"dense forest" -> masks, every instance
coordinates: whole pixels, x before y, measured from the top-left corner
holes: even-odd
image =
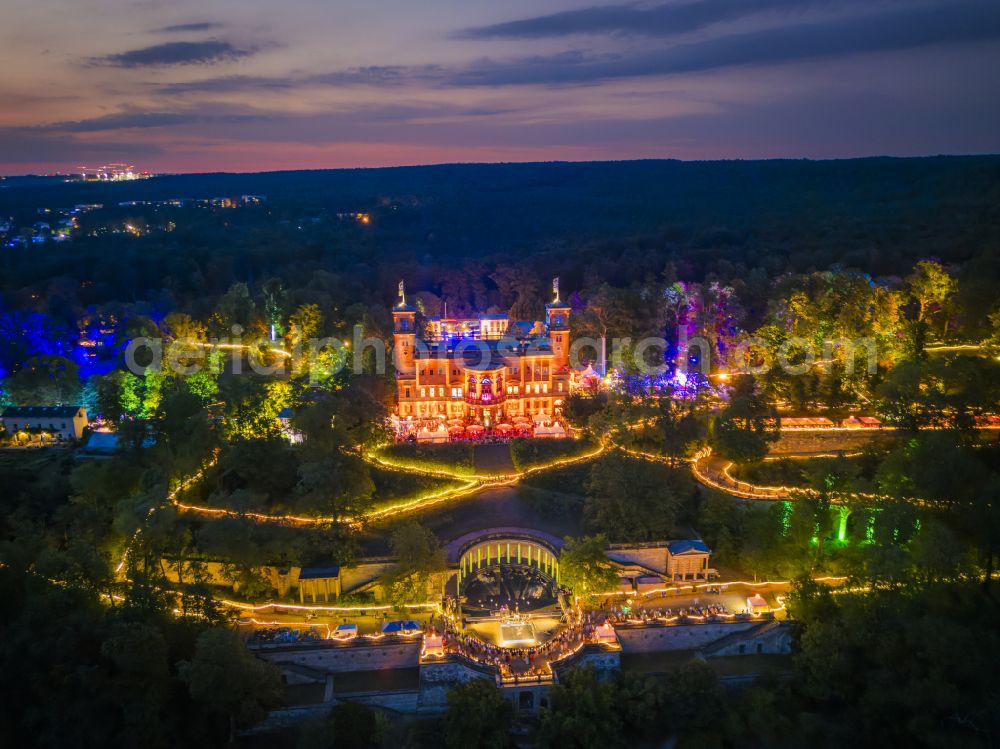
[[[73,243],[1,254],[0,292],[7,308],[28,305],[19,295],[61,277],[91,282],[78,298],[85,305],[146,300],[157,309],[220,295],[235,281],[256,282],[279,275],[292,287],[306,286],[316,270],[337,274],[346,301],[392,298],[397,278],[407,276],[412,289],[440,290],[448,284],[448,271],[477,264],[505,263],[547,277],[562,275],[565,289],[583,289],[595,279],[625,287],[674,263],[680,278],[697,281],[711,275],[728,282],[759,268],[769,276],[825,270],[836,264],[878,276],[900,275],[922,257],[937,257],[947,264],[973,264],[969,275],[985,283],[998,277],[995,248],[1000,240],[1000,157],[945,157],[919,159],[867,159],[842,161],[690,162],[662,161],[451,166],[234,175],[178,175],[120,184],[89,184],[9,179],[0,191],[0,217],[11,215],[17,225],[32,224],[39,208],[65,209],[77,204],[104,204],[104,209],[88,215]],[[263,206],[213,213],[205,210],[118,206],[122,202],[246,195],[266,195]],[[88,242],[84,235],[126,219],[142,219],[151,227],[173,222],[177,228],[136,238],[126,234],[107,234]],[[484,289],[462,289],[452,305],[497,303],[495,284],[486,280]],[[369,224],[338,220],[338,214],[369,213]]]

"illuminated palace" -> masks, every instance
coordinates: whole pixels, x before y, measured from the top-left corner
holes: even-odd
[[[489,428],[521,417],[537,421],[554,418],[561,410],[563,399],[568,393],[571,377],[569,365],[570,307],[559,299],[557,278],[553,284],[554,300],[545,307],[545,321],[527,322],[511,320],[508,314],[489,314],[467,319],[436,317],[427,319],[423,337],[416,334],[416,308],[406,303],[404,285],[400,283],[400,302],[394,309],[394,353],[397,370],[398,414],[401,419],[460,419]]]

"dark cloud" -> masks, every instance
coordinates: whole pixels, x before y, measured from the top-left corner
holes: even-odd
[[[502,131],[502,125],[493,123],[504,115],[516,114],[517,110],[508,108],[454,105],[420,102],[394,102],[382,104],[357,105],[324,112],[294,113],[276,109],[245,114],[227,112],[221,109],[211,116],[196,117],[183,113],[186,137],[200,133],[209,136],[217,133],[217,123],[225,121],[227,125],[225,132],[228,141],[290,143],[366,142],[370,143],[407,141],[433,143],[437,139],[451,142],[464,129],[495,128]],[[171,118],[158,114],[156,118],[166,122]],[[94,130],[89,120],[83,127]],[[77,123],[69,123],[70,128],[75,128]]]
[[[158,89],[164,94],[209,93],[291,89],[307,85],[396,87],[411,85],[446,87],[525,85],[588,84],[610,79],[691,73],[744,65],[770,65],[815,59],[846,57],[855,54],[902,50],[938,44],[970,42],[1000,38],[1000,3],[977,0],[953,0],[947,4],[895,7],[857,17],[841,17],[728,34],[693,43],[639,47],[618,53],[596,53],[580,50],[505,60],[481,59],[464,65],[368,66],[324,73],[269,77],[259,76],[231,76],[165,84]],[[771,0],[752,0],[753,7],[759,8]]]
[[[317,146],[344,144],[407,144],[424,147],[450,146],[474,149],[499,147],[604,149],[606,156],[669,155],[698,158],[810,155],[828,157],[856,155],[874,152],[899,155],[942,152],[995,152],[998,137],[991,125],[1000,113],[1000,102],[981,95],[982,85],[972,80],[942,92],[940,78],[933,84],[936,104],[929,107],[922,89],[888,98],[879,91],[806,91],[777,101],[770,99],[731,102],[709,111],[667,116],[627,117],[613,111],[559,120],[537,120],[530,111],[430,103],[385,103],[319,113],[291,113],[274,109],[226,127],[227,143],[271,143],[277,149],[294,144]],[[215,137],[218,129],[212,124],[193,124],[184,135]],[[865,72],[863,60],[846,65],[845,72]],[[972,124],[955,127],[955,117]]]
[[[509,61],[486,60],[452,72],[446,82],[459,86],[531,84],[587,83],[606,79],[695,72],[741,65],[775,64],[818,58],[842,57],[854,54],[901,50],[936,44],[981,41],[1000,37],[1000,3],[975,0],[960,0],[949,4],[871,14],[861,17],[798,24],[728,35],[703,41],[617,55],[594,56],[579,52]]]
[[[219,40],[208,40],[204,41],[187,41],[169,42],[93,59],[92,64],[130,68],[200,64],[213,64],[245,57],[254,53],[254,49],[240,49],[228,42]]]
[[[306,82],[348,86],[353,85],[369,85],[388,86],[401,84],[419,78],[428,78],[432,77],[440,72],[440,68],[433,66],[367,66],[347,69],[331,73],[314,75],[307,78]]]
[[[215,30],[223,28],[223,24],[216,22],[196,22],[166,26],[154,30],[153,33],[178,33],[195,32]]]
[[[178,126],[196,124],[234,124],[268,119],[268,115],[260,113],[232,112],[212,112],[205,108],[198,111],[163,111],[157,112],[133,110],[128,110],[91,119],[53,123],[37,128],[43,131],[53,131],[71,133],[83,133],[130,129],[142,129]]]
[[[237,76],[225,76],[189,81],[182,81],[159,85],[158,89],[160,93],[169,95],[193,93],[226,93],[248,91],[279,90],[291,88],[303,82],[303,78],[235,75]]]
[[[325,73],[292,75],[288,76],[225,76],[164,84],[158,87],[159,92],[165,94],[210,93],[228,93],[252,90],[280,90],[309,85],[345,87],[366,86],[391,87],[421,81],[435,83],[447,77],[448,71],[438,66],[429,65],[425,66],[372,66],[352,68]]]
[[[721,0],[701,0],[694,2],[675,2],[654,6],[632,4],[595,6],[480,27],[474,27],[455,32],[454,37],[467,39],[556,37],[574,34],[604,34],[616,32],[655,35],[670,35],[693,31],[719,22],[728,21],[768,11],[800,12],[812,6],[829,4],[829,0]]]

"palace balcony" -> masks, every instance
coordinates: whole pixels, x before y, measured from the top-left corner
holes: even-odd
[[[507,396],[505,393],[483,393],[485,394],[468,393],[465,397],[466,402],[474,405],[489,406],[502,403],[506,400]]]

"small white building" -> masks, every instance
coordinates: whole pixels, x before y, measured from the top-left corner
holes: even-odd
[[[641,577],[653,571],[669,582],[706,582],[717,572],[709,567],[711,551],[705,543],[698,539],[685,540],[657,541],[628,544],[610,544],[607,548],[609,558],[628,572],[630,577]],[[650,585],[656,585],[654,580],[643,580]],[[637,566],[636,569],[628,570],[629,565]]]
[[[667,577],[673,581],[707,581],[709,577],[709,569],[710,549],[705,543],[699,540],[678,540],[668,542],[666,549],[666,557]]]
[[[6,432],[16,437],[18,433],[51,435],[56,441],[65,442],[82,439],[84,429],[89,425],[86,408],[79,406],[10,406],[5,409],[0,417]]]

